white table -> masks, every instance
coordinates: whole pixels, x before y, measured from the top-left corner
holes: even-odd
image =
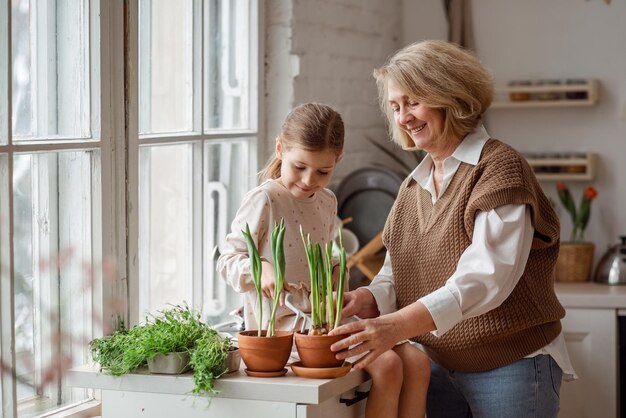
[[[249,377],[242,371],[231,373],[217,380],[215,385],[220,394],[214,397],[191,395],[194,385],[192,372],[178,376],[150,374],[147,369],[119,377],[99,373],[97,365],[87,365],[69,370],[67,377],[68,386],[101,389],[102,418],[138,417],[163,418],[181,417],[188,418],[235,417],[309,418],[355,418],[364,416],[365,401],[361,401],[348,406],[339,400],[355,398],[355,389],[367,390],[368,378],[364,371],[353,370],[343,377],[335,379],[308,379],[295,376],[290,369],[284,377],[270,378]]]

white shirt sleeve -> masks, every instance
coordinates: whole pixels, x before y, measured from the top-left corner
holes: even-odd
[[[505,205],[486,212],[478,212],[475,221],[472,242],[463,253],[460,258],[455,271],[447,281],[443,287],[420,299],[432,315],[437,329],[431,333],[439,337],[462,320],[483,314],[499,306],[509,296],[523,274],[530,251],[534,230],[530,218],[530,209],[525,205]]]
[[[270,209],[267,196],[258,186],[246,195],[232,223],[230,232],[220,247],[221,254],[218,259],[216,269],[220,277],[224,280],[237,292],[241,293],[255,290],[250,267],[250,261],[246,241],[241,231],[245,230],[246,224],[248,224],[253,238],[261,254],[263,253],[261,245],[268,233],[268,226],[270,222]]]
[[[390,258],[388,252],[385,257],[383,266],[379,272],[365,289],[369,290],[373,295],[381,316],[382,315],[393,312],[397,310],[395,287]]]

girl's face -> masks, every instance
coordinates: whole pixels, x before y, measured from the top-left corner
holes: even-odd
[[[324,188],[329,184],[338,159],[333,151],[328,150],[318,151],[310,151],[302,148],[294,147],[287,149],[282,149],[280,142],[276,140],[276,155],[282,161],[281,166],[281,174],[278,179],[287,190],[295,197],[301,199],[308,198]]]
[[[436,154],[442,152],[447,146],[446,141],[443,141],[441,136],[444,128],[444,114],[442,110],[431,108],[417,102],[410,98],[393,80],[389,79],[387,83],[388,101],[389,105],[393,111],[394,119],[397,126],[408,134],[417,148],[424,150],[431,154]]]

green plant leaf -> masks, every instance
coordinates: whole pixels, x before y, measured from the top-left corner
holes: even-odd
[[[245,231],[241,231],[245,239],[248,250],[251,271],[257,296],[258,312],[258,336],[262,335],[263,304],[262,301],[262,286],[261,282],[262,272],[262,262],[256,245],[252,237],[248,224],[246,222],[246,227]]]
[[[193,369],[195,386],[192,392],[198,394],[206,394],[213,395],[219,393],[215,390],[214,381],[227,372],[226,362],[229,350],[233,348],[231,338],[222,337],[214,329],[210,329],[197,341],[196,346],[191,355],[190,364]]]
[[[561,202],[569,214],[574,225],[576,224],[576,218],[577,214],[573,198],[568,188],[564,188],[562,189],[557,189],[558,195]]]
[[[337,288],[336,313],[334,324],[333,328],[338,327],[341,321],[341,312],[343,308],[345,278],[347,270],[347,255],[342,241],[341,228],[339,234],[340,255],[339,272],[340,272],[339,281]]]
[[[285,230],[285,223],[283,218],[281,218],[280,222],[275,224],[274,230],[271,235],[271,250],[273,259],[273,263],[275,272],[274,293],[273,301],[268,328],[267,336],[271,337],[275,335],[275,321],[280,299],[280,295],[283,289],[284,283],[285,265],[285,261],[283,245]]]

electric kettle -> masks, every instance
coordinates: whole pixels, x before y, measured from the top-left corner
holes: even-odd
[[[626,284],[626,235],[620,235],[621,243],[610,247],[602,257],[597,267],[594,278],[596,282],[610,285],[621,284]]]

